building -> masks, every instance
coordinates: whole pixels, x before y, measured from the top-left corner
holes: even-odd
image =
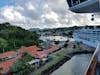
[[[59,51],[59,47],[56,45],[51,46],[50,48],[46,49],[43,50],[43,54],[44,53],[47,55],[57,51],[58,49]]]
[[[55,45],[50,47],[51,48],[46,49],[42,51],[41,50],[40,48],[39,48],[35,45],[27,47],[22,47],[16,51],[11,51],[0,54],[0,68],[4,69],[2,70],[2,74],[9,74],[9,70],[12,65],[14,61],[20,58],[21,58],[21,54],[24,52],[28,53],[29,54],[34,58],[36,58],[28,62],[28,64],[33,65],[35,65],[35,67],[39,67],[40,60],[44,61],[49,60],[47,58],[48,54],[50,54],[58,50],[59,48],[59,47]]]
[[[60,36],[42,36],[41,35],[40,40],[46,41],[50,40],[48,41],[67,41],[68,39],[68,37]]]
[[[14,51],[9,51],[11,52],[7,52],[0,54],[0,61],[1,59],[0,64],[0,68],[4,69],[2,70],[2,74],[8,74],[9,73],[9,69],[12,65],[14,61],[22,57]]]
[[[19,50],[18,48],[18,52],[22,52],[21,53],[25,52],[29,54],[34,58],[38,58],[41,59],[46,57],[46,55],[42,52],[40,48],[39,48],[35,45],[27,47],[21,47]]]
[[[22,52],[20,53],[26,52],[32,56],[32,57],[38,59],[36,58],[41,59],[45,58],[49,55],[47,54],[50,54],[60,49],[59,48],[57,45],[54,45],[49,48],[45,49],[42,51],[41,50],[41,49],[34,45],[33,46],[25,47],[20,47],[22,48],[18,49],[18,52]]]

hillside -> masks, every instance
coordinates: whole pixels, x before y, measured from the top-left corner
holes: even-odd
[[[38,44],[39,41],[38,40],[38,35],[35,33],[33,33],[29,31],[16,26],[12,26],[11,24],[7,23],[3,23],[1,24],[0,25],[0,52],[4,51],[2,50],[6,51],[15,50],[21,47],[22,46],[39,45]]]

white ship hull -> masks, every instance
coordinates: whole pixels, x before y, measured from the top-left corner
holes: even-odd
[[[96,48],[97,47],[97,43],[93,42],[95,43],[85,40],[81,39],[75,36],[72,37],[76,40],[74,41],[81,42],[86,45]]]
[[[79,30],[78,30],[73,33],[73,39],[74,37],[75,41],[82,42],[82,43],[95,48],[97,47],[98,43],[100,43],[100,29],[81,29]]]

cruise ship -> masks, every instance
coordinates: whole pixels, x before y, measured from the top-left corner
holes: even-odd
[[[74,37],[75,41],[80,42],[87,45],[95,48],[95,50],[90,61],[88,66],[87,67],[86,71],[85,71],[84,75],[100,75],[100,28],[95,26],[93,27],[84,27],[81,29],[75,30],[73,33],[73,39]]]
[[[84,28],[74,31],[73,36],[74,39],[79,42],[83,42],[82,43],[95,48],[97,47],[98,43],[100,43],[100,28],[94,27],[92,28]]]
[[[100,75],[100,28],[97,28],[96,27],[92,28],[93,29],[89,28],[85,29],[85,28],[77,30],[73,33],[73,37],[76,41],[81,42],[89,46],[96,48],[90,61],[88,66],[87,67],[86,71],[85,71],[84,75]],[[96,15],[100,15],[100,0],[66,0],[68,4],[70,12],[71,11],[77,13],[93,13],[91,21],[92,20],[94,20],[94,13]]]

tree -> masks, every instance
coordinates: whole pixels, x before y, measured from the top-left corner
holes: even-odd
[[[59,41],[55,41],[54,40],[55,44],[59,44]]]
[[[8,22],[2,23],[4,25],[8,25],[9,27],[10,23]]]
[[[73,45],[74,50],[76,47],[76,45]]]
[[[19,59],[17,60],[16,60],[10,68],[10,73],[13,75],[27,75],[36,68],[34,68],[34,67],[29,65],[26,63],[25,63],[23,59]]]
[[[4,69],[0,67],[0,75],[2,75],[2,70]]]
[[[67,47],[69,45],[66,43],[65,42],[64,47]]]
[[[23,61],[27,63],[28,62],[32,60],[33,59],[32,56],[25,52],[22,54],[22,57]]]
[[[39,37],[37,33],[33,33],[27,30],[20,28],[22,27],[12,26],[11,24],[7,23],[2,23],[4,24],[0,24],[0,50],[4,49],[3,50],[6,48],[8,50],[6,51],[15,50],[21,47],[22,46],[28,46],[35,45],[39,46]]]
[[[4,53],[4,50],[8,45],[7,41],[5,39],[1,38],[0,39],[0,49],[2,49]]]
[[[0,30],[0,37],[7,39],[8,37],[8,32],[9,34],[8,30]]]

